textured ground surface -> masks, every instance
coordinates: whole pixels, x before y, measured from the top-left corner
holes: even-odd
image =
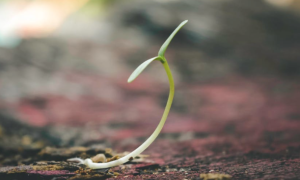
[[[106,110],[111,116],[107,115],[110,120],[105,121],[105,117],[101,116],[101,122],[96,120],[87,125],[77,119],[87,119],[100,116],[101,112],[92,109],[100,100],[95,99],[83,98],[71,103],[67,99],[55,97],[49,97],[27,100],[17,105],[22,115],[31,112],[31,123],[41,122],[40,118],[53,124],[59,123],[61,125],[50,128],[25,126],[2,113],[1,136],[2,140],[0,177],[14,177],[35,179],[49,179],[88,178],[97,177],[117,179],[199,179],[201,174],[210,173],[218,173],[231,175],[235,179],[300,179],[300,115],[298,111],[300,94],[299,87],[296,83],[265,80],[234,79],[233,82],[212,83],[208,85],[194,86],[183,86],[178,88],[178,95],[189,98],[182,102],[177,98],[169,118],[160,136],[144,153],[149,156],[130,162],[123,166],[113,168],[109,171],[101,172],[88,172],[84,170],[78,171],[80,167],[64,162],[67,158],[79,156],[83,158],[91,157],[99,153],[105,153],[105,148],[114,146],[114,153],[133,150],[149,136],[157,124],[163,109],[160,104],[161,98],[165,98],[165,92],[156,92],[155,88],[133,87],[119,83],[113,84],[120,87],[125,95],[121,99],[128,99],[122,102],[110,104],[110,111]],[[61,144],[66,149],[58,149],[44,148],[55,144]],[[63,109],[65,121],[59,119]],[[81,145],[87,147],[67,148],[74,145]],[[54,120],[47,116],[50,110]],[[188,89],[186,94],[181,94],[184,88]],[[74,125],[74,121],[84,126]],[[22,163],[27,166],[15,166]],[[121,110],[126,106],[127,112]],[[110,158],[113,154],[105,154]]]

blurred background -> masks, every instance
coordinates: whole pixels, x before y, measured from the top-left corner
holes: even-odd
[[[3,154],[10,152],[11,156],[0,155],[0,165],[9,165],[30,162],[22,156],[15,156],[22,149],[41,149],[45,147],[98,146],[108,147],[120,152],[133,150],[151,134],[160,120],[168,95],[168,82],[163,67],[158,63],[153,63],[132,84],[127,84],[127,79],[133,70],[144,61],[156,55],[160,47],[172,31],[184,20],[190,20],[174,38],[166,53],[176,84],[175,99],[169,117],[161,134],[145,153],[152,156],[152,160],[167,153],[160,162],[171,163],[173,159],[165,157],[176,155],[181,158],[193,153],[195,157],[214,154],[224,155],[232,153],[254,151],[265,152],[280,152],[292,147],[300,148],[300,50],[300,0],[259,0],[255,1],[227,0],[192,0],[188,1],[172,0],[139,1],[135,0],[120,1],[114,0],[1,0],[0,5],[0,150]]]

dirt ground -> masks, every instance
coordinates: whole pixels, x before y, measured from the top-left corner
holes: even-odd
[[[125,101],[110,105],[114,118],[108,117],[107,122],[104,118],[87,125],[75,118],[86,119],[91,118],[91,114],[95,117],[99,112],[88,107],[97,105],[99,99],[92,99],[86,98],[73,102],[60,97],[41,97],[25,100],[17,105],[21,113],[25,110],[37,113],[32,115],[32,123],[41,121],[37,118],[43,118],[47,121],[51,121],[52,127],[45,126],[35,127],[16,120],[3,111],[1,115],[1,159],[0,177],[10,179],[99,179],[155,179],[228,179],[229,175],[234,179],[299,179],[300,174],[300,116],[298,111],[300,93],[298,83],[274,80],[263,80],[235,79],[231,81],[217,82],[199,86],[188,86],[188,93],[181,96],[189,97],[188,102],[176,102],[162,132],[156,141],[139,158],[120,166],[105,170],[93,171],[66,161],[69,157],[77,157],[87,158],[103,153],[108,159],[120,153],[133,150],[149,136],[157,124],[164,107],[160,105],[161,98],[165,98],[165,91],[157,91],[153,88],[140,87],[137,91],[142,91],[142,94],[135,95],[135,91],[126,84],[111,82],[124,91],[124,100],[131,96],[134,102]],[[70,120],[64,122],[59,119],[62,108],[64,112],[64,118]],[[124,106],[131,106],[128,113],[121,110]],[[135,109],[144,115],[142,119],[136,114]],[[177,88],[179,93],[186,86]],[[200,107],[193,105],[201,103]],[[183,112],[176,112],[180,108]],[[51,110],[52,107],[60,106]],[[108,148],[114,147],[113,151]],[[51,118],[46,115],[51,114]],[[209,173],[213,173],[212,178]],[[65,118],[70,116],[74,118]]]

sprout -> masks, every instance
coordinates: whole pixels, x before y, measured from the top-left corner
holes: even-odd
[[[98,169],[107,168],[123,164],[131,160],[142,153],[146,148],[150,146],[153,141],[154,141],[161,131],[164,125],[170,110],[172,103],[174,95],[174,83],[171,71],[168,64],[166,59],[164,56],[166,50],[171,41],[176,34],[176,33],[189,21],[185,20],[177,27],[164,43],[161,47],[158,53],[158,56],[152,58],[142,63],[131,75],[128,80],[128,83],[132,82],[133,80],[137,78],[142,71],[152,62],[156,60],[160,61],[162,64],[167,74],[169,81],[170,86],[170,90],[168,100],[162,117],[157,127],[150,137],[141,145],[136,149],[130,153],[123,157],[117,160],[109,162],[103,163],[94,163],[91,159],[87,159],[83,160],[79,158],[72,158],[67,160],[70,161],[77,162],[80,164],[84,164],[88,167],[92,169]]]

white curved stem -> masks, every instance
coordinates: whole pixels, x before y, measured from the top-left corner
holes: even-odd
[[[105,163],[95,163],[90,159],[80,160],[82,159],[78,158],[69,159],[69,161],[76,161],[81,163],[79,164],[84,164],[88,167],[92,169],[98,169],[107,168],[123,164],[131,160],[143,152],[146,148],[150,146],[151,144],[156,138],[158,136],[164,125],[171,107],[173,101],[174,93],[174,83],[171,71],[165,58],[164,57],[160,57],[159,59],[162,63],[164,67],[168,77],[170,86],[170,91],[167,103],[162,117],[157,127],[150,137],[141,145],[136,149],[130,153],[123,157],[117,160]]]

